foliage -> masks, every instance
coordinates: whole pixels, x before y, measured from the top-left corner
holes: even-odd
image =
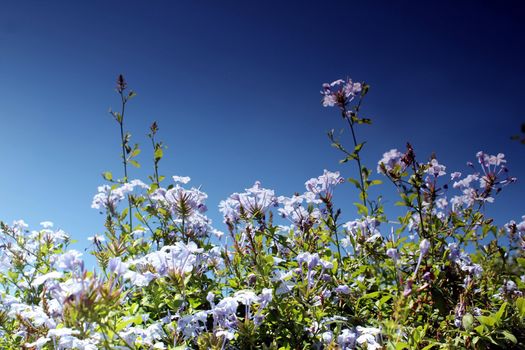
[[[496,194],[516,179],[508,177],[504,154],[494,156],[478,152],[476,165],[469,163],[470,174],[448,173],[435,156],[421,162],[409,143],[404,153],[395,149],[385,153],[376,170],[397,188],[405,214],[389,222],[380,199],[370,199],[369,188],[382,184],[362,162],[361,152],[366,142],[358,142],[355,129],[372,121],[361,116],[361,104],[370,87],[347,79],[322,85],[323,106],[338,108],[352,136],[350,148],[335,138],[333,131],[328,134],[333,146],[343,154],[342,163],[356,163],[357,177],[347,179],[360,193],[355,205],[360,216],[353,221],[341,222],[341,210],[333,207],[334,189],[346,182],[338,173],[328,171],[305,182],[305,193],[281,197],[257,182],[243,193],[235,193],[219,204],[227,232],[216,230],[205,213],[207,195],[198,188],[187,186],[190,177],[173,176],[170,181],[158,174],[164,146],[156,140],[159,125],[152,123],[149,136],[153,150],[153,173],[148,183],[128,179],[128,164],[138,166],[139,146],[130,146],[130,134],[125,132],[124,108],[134,93],[128,92],[124,78],[119,76],[116,87],[122,103],[121,112],[110,112],[119,125],[124,177],[116,180],[110,171],[102,174],[108,184],[99,187],[91,206],[103,213],[105,234],[89,237],[98,266],[92,271],[86,268],[79,252],[69,248],[69,236],[46,221],[40,230],[30,231],[24,221],[1,225],[0,286],[0,347],[8,349],[319,349],[514,349],[525,348],[525,240],[525,219],[498,227],[484,213],[484,207],[493,202]]]

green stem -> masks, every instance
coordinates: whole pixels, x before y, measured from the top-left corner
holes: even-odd
[[[366,194],[364,186],[364,181],[362,172],[362,168],[360,158],[359,152],[354,152],[358,166],[359,170],[360,183],[361,187],[361,193],[363,204],[366,208],[367,207],[366,198]],[[343,118],[347,120],[349,126],[351,131],[354,144],[354,148],[358,145],[353,124],[354,124],[352,120],[346,114],[346,106],[342,111]]]
[[[337,251],[338,251],[338,259],[339,265],[338,270],[342,271],[341,272],[341,278],[343,278],[343,270],[344,272],[342,258],[340,247],[340,244],[338,236],[337,228],[336,219],[333,214],[333,210],[332,203],[330,203],[326,206],[328,206],[329,214],[331,218],[332,222],[329,226],[330,230],[335,234]]]
[[[124,173],[124,182],[126,183],[128,182],[127,161],[125,145],[124,129],[123,128],[125,109],[126,103],[127,101],[122,92],[120,92],[121,100],[121,118],[119,122],[120,128],[120,132],[122,149],[122,153]],[[130,197],[129,193],[127,196],[128,202],[129,214],[129,218],[130,232],[134,231],[133,230],[132,217],[132,207]]]
[[[424,222],[422,213],[423,207],[421,198],[421,194],[419,182],[420,182],[419,176],[417,173],[417,168],[415,160],[414,160],[413,164],[413,168],[415,180],[416,181],[418,181],[413,185],[416,189],[418,206],[417,211],[419,215],[420,221],[421,238],[427,238],[426,235],[424,226]]]

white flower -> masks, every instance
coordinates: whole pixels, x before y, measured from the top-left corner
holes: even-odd
[[[327,331],[322,334],[322,336],[323,342],[327,344],[331,343],[333,339],[333,333],[331,331]]]
[[[80,258],[83,254],[75,250],[70,250],[58,256],[57,257],[56,266],[61,269],[68,270],[73,270],[78,266],[80,266],[83,262]]]
[[[186,184],[191,181],[191,178],[187,176],[174,176],[172,177],[174,181],[174,182],[178,182],[184,184]]]
[[[27,343],[26,342],[25,347],[33,349],[35,348],[40,349],[48,342],[51,340],[50,338],[46,337],[41,337],[34,342],[32,343]]]
[[[37,287],[46,282],[47,280],[52,279],[58,279],[62,277],[63,273],[61,272],[55,271],[53,271],[35,278],[32,284],[33,287]]]
[[[366,342],[367,348],[368,349],[374,350],[379,348],[380,350],[381,346],[376,340],[376,336],[380,333],[380,329],[379,328],[371,327],[365,327],[357,326],[356,328],[357,332],[361,335],[356,339],[357,343],[361,344],[365,344]]]
[[[111,258],[108,263],[108,270],[112,273],[116,275],[118,277],[124,274],[128,271],[128,264],[121,261],[120,257],[115,257],[117,258]]]
[[[402,159],[403,158],[403,154],[399,151],[396,149],[391,149],[391,150],[383,154],[383,158],[382,159],[378,161],[377,170],[378,173],[383,173],[384,171],[383,170],[389,171],[393,170],[397,165],[402,166],[401,158]]]
[[[80,331],[71,329],[72,328],[62,327],[64,328],[50,329],[48,332],[48,337],[60,337],[70,335],[79,334],[79,332]]]
[[[425,256],[427,254],[430,247],[430,243],[427,239],[423,239],[420,243],[420,251],[422,256]]]
[[[95,243],[96,242],[103,242],[105,241],[105,237],[103,235],[95,234],[95,235],[88,237],[87,240]]]
[[[49,229],[53,227],[54,226],[53,222],[49,221],[44,221],[39,224],[45,229]]]

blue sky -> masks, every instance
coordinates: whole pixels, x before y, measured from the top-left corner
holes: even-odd
[[[146,132],[154,119],[160,126],[159,138],[169,147],[160,169],[163,175],[187,175],[209,195],[210,217],[219,224],[218,202],[233,192],[243,191],[257,180],[284,196],[303,191],[305,180],[322,174],[323,169],[340,170],[345,177],[356,176],[354,166],[338,164],[339,154],[329,146],[326,131],[345,127],[336,111],[320,106],[320,84],[348,76],[372,85],[363,110],[375,124],[358,130],[358,139],[368,141],[363,152],[364,163],[374,169],[383,152],[412,143],[421,161],[434,152],[449,172],[467,170],[465,164],[479,149],[491,153],[505,152],[512,175],[521,179],[501,194],[489,211],[502,223],[525,214],[522,197],[525,192],[525,146],[509,140],[525,120],[523,109],[525,66],[525,9],[516,1],[412,2],[300,1],[209,1],[11,1],[0,4],[0,121],[0,218],[7,222],[21,218],[32,225],[49,219],[81,242],[80,249],[86,248],[86,237],[102,232],[103,217],[89,207],[104,170],[121,176],[118,127],[107,112],[109,107],[118,108],[118,97],[114,91],[114,78],[122,72],[138,95],[130,104],[125,125],[144,149],[139,159],[143,167],[130,176],[144,179],[151,172]],[[349,183],[336,192],[346,220],[353,217],[352,203],[358,197]],[[385,183],[386,205],[393,205],[395,191]]]

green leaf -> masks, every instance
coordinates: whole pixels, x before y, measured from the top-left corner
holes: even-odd
[[[343,150],[343,148],[341,144],[337,142],[333,142],[331,145],[331,146],[340,150]]]
[[[143,321],[142,315],[140,314],[138,314],[130,320],[136,325],[141,325]]]
[[[157,147],[155,150],[154,155],[155,162],[156,161],[160,160],[163,156],[163,151],[161,147]]]
[[[463,327],[467,330],[471,330],[474,322],[474,318],[470,313],[466,313],[463,317],[462,321]]]
[[[360,203],[354,202],[356,203],[352,203],[358,208],[358,213],[367,216],[368,214],[368,208],[364,205]]]
[[[131,319],[122,320],[117,323],[115,328],[116,332],[118,332],[122,330],[127,327],[127,326],[133,322],[134,321],[130,318]]]
[[[362,142],[355,146],[354,150],[354,154],[358,154],[359,152],[362,148],[366,142]]]
[[[374,291],[376,292],[372,292],[364,295],[359,299],[373,299],[379,297],[380,293],[379,291]]]
[[[136,148],[135,148],[132,153],[131,156],[131,157],[135,157],[139,155],[141,151],[140,149]]]
[[[113,177],[111,172],[107,171],[102,174],[103,178],[108,181],[112,181]]]
[[[474,328],[477,333],[481,335],[485,335],[484,334],[485,327],[482,325],[480,325]]]
[[[499,310],[495,315],[495,319],[496,323],[498,323],[503,315],[505,311],[507,304],[507,302],[506,302],[502,304]]]
[[[343,159],[338,162],[341,164],[348,162],[350,160],[356,159],[357,158],[355,154],[351,154],[349,155]]]
[[[136,161],[132,159],[133,160],[129,160],[129,163],[133,165],[134,167],[139,168],[140,168],[140,164]]]
[[[476,317],[481,324],[489,327],[493,327],[497,321],[495,317],[491,316],[478,316]]]
[[[370,174],[370,169],[366,168],[368,167],[363,166],[361,170],[361,172],[364,178],[367,179],[368,179],[368,178]]]
[[[514,344],[517,344],[517,340],[515,336],[511,333],[508,331],[504,330],[501,332],[505,339],[509,340],[510,341]]]
[[[359,180],[351,178],[348,178],[348,181],[353,184],[354,184],[356,188],[361,189],[361,188]]]
[[[408,344],[404,342],[398,342],[395,349],[398,350],[410,349],[410,348],[409,344]]]
[[[356,121],[358,124],[370,124],[372,123],[371,119],[367,118],[357,118]]]
[[[525,298],[521,297],[520,297],[516,299],[515,303],[521,318],[525,317]]]
[[[389,294],[390,295],[386,295],[381,298],[377,303],[377,304],[379,308],[385,303],[393,297],[393,296]]]

